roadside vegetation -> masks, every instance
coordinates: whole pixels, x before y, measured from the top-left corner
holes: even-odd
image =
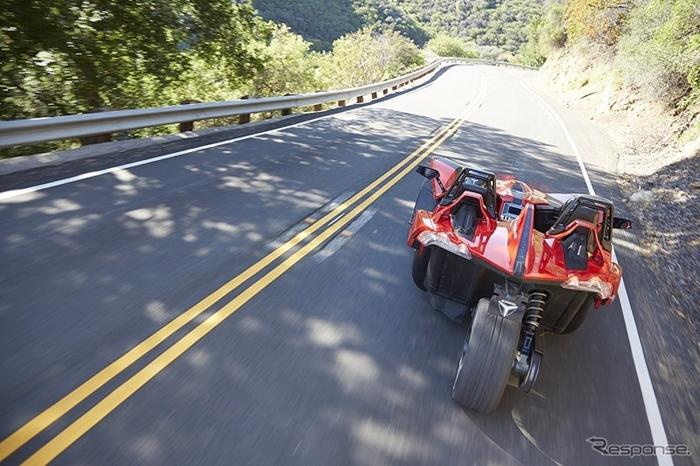
[[[479,54],[474,45],[466,43],[462,39],[444,34],[438,34],[425,45],[427,49],[440,57],[478,58]]]
[[[528,42],[522,46],[519,57],[524,63],[539,67],[550,57],[560,54],[565,47],[585,47],[592,62],[601,56],[612,57],[613,78],[633,87],[646,98],[663,101],[682,110],[698,102],[700,95],[700,8],[696,0],[579,0],[557,1],[546,3],[543,15],[533,20],[528,27]]]
[[[350,32],[366,27],[377,29],[392,29],[409,38],[420,47],[437,35],[443,34],[486,49],[492,56],[497,48],[498,52],[514,54],[527,39],[525,28],[532,18],[540,15],[543,0],[485,0],[481,1],[455,0],[254,0],[254,5],[263,17],[272,21],[285,23],[294,31],[302,35],[313,43],[316,50],[330,50],[334,40]]]
[[[117,109],[153,107],[186,103],[303,93],[363,85],[397,76],[439,56],[511,59],[526,37],[525,26],[538,12],[539,0],[495,0],[473,5],[467,2],[414,0],[401,2],[390,0],[301,0],[294,2],[275,0],[208,0],[157,0],[124,2],[69,0],[9,0],[0,12],[0,119],[44,117]],[[76,142],[62,141],[42,145],[0,151],[0,158],[75,146]],[[120,138],[176,132],[175,125],[127,132],[116,136]],[[236,121],[232,119],[219,119],[197,125],[216,125]]]
[[[417,44],[393,28],[381,29],[367,27],[350,32],[334,40],[329,51],[315,51],[314,43],[291,31],[288,26],[264,20],[249,2],[178,0],[91,3],[74,0],[40,0],[29,2],[10,1],[0,13],[0,119],[11,119],[53,116],[114,109],[153,107],[199,101],[214,101],[236,99],[246,96],[269,96],[310,92],[368,84],[393,77],[423,64],[424,56]],[[0,151],[0,157],[71,147],[76,143],[63,141],[34,147]],[[121,137],[168,133],[176,130],[175,125],[129,132]],[[224,120],[209,123],[221,124]]]

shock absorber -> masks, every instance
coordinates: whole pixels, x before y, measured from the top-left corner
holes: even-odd
[[[543,313],[548,297],[548,293],[541,290],[534,290],[529,293],[528,302],[523,324],[526,332],[530,332],[534,333],[540,325]]]
[[[535,337],[537,329],[540,325],[542,319],[542,315],[549,296],[547,292],[540,290],[532,290],[529,293],[525,315],[523,319],[523,335],[522,344],[519,350],[518,361],[516,366],[519,370],[520,378],[519,388],[526,393],[530,391],[538,375],[542,359],[542,353],[535,350]]]

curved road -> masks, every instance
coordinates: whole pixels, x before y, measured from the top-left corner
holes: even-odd
[[[509,387],[498,411],[488,416],[459,410],[448,395],[465,330],[432,310],[410,279],[411,250],[404,243],[420,176],[401,168],[371,185],[398,163],[429,152],[453,156],[500,173],[512,173],[536,187],[553,192],[587,192],[586,183],[562,126],[529,85],[532,72],[483,66],[447,67],[425,85],[365,105],[246,139],[147,164],[0,200],[0,354],[0,433],[9,465],[19,463],[38,451],[37,460],[56,458],[56,464],[441,464],[618,464],[626,460],[600,456],[585,440],[594,435],[615,443],[653,443],[619,303],[592,314],[581,330],[567,337],[544,337],[545,365],[534,394],[524,395]],[[584,125],[569,129],[582,144],[593,185],[601,196],[614,190],[606,174],[605,148]],[[47,424],[8,438],[22,426],[44,419]],[[187,317],[178,328],[168,323],[187,312]],[[145,353],[123,359],[134,346]],[[655,464],[655,458],[637,458],[634,463]],[[318,228],[302,238],[295,236],[316,224]],[[239,277],[262,259],[259,269]],[[428,141],[422,152],[406,159]]]

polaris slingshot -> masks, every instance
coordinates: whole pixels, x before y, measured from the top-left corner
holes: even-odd
[[[609,304],[616,296],[622,273],[620,266],[612,261],[612,228],[631,228],[630,220],[613,217],[613,203],[600,197],[575,194],[544,194],[515,179],[497,179],[494,174],[465,167],[450,159],[435,156],[427,165],[418,166],[417,172],[426,178],[416,200],[407,244],[415,249],[412,274],[416,286],[425,291],[432,306],[457,321],[467,323],[468,331],[460,357],[452,390],[452,398],[463,407],[487,413],[498,406],[506,385],[510,382],[526,393],[531,390],[537,378],[543,357],[536,344],[538,336],[544,332],[568,334],[580,326],[590,308]]]

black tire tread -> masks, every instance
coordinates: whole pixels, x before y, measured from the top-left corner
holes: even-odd
[[[419,246],[415,249],[412,265],[412,278],[416,286],[425,292],[427,289],[424,283],[427,272],[428,263],[430,258],[430,249]]]
[[[565,334],[569,334],[574,332],[581,327],[583,323],[584,323],[589,312],[589,307],[583,305],[582,309],[581,307],[568,324],[566,328],[560,333]]]
[[[412,267],[412,277],[415,284],[420,290],[427,291],[424,282],[430,255],[430,250],[416,244]],[[413,221],[417,210],[423,210],[432,211],[438,203],[433,197],[431,180],[424,180],[422,184],[415,202],[412,217]]]
[[[452,395],[453,399],[464,407],[481,412],[489,412],[494,410],[498,405],[507,384],[520,332],[520,323],[489,313],[488,309],[491,304],[489,299],[483,298],[479,302],[474,313],[474,320],[468,344],[469,348],[464,360],[462,370],[457,374]]]

